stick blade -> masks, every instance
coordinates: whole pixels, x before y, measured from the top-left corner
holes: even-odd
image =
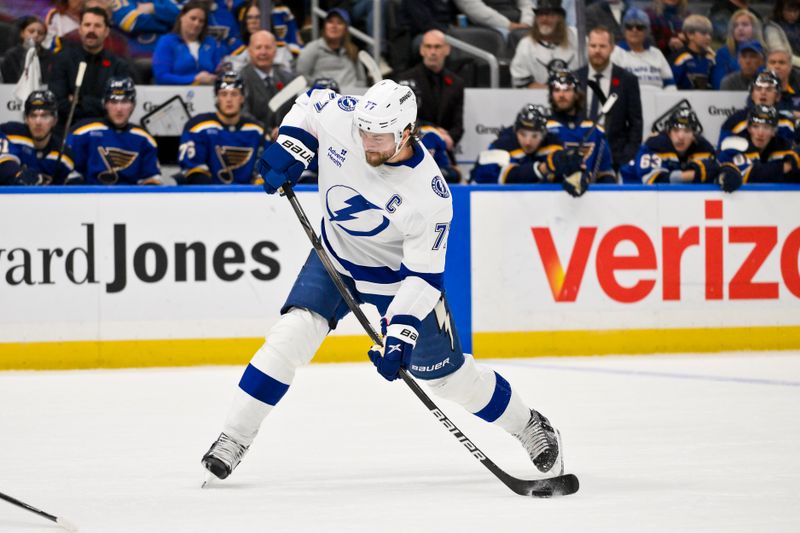
[[[299,94],[307,89],[307,80],[302,76],[298,76],[290,82],[280,91],[271,98],[268,103],[268,108],[274,113],[279,109],[287,102]]]
[[[363,64],[374,84],[382,80],[383,76],[378,65],[370,54],[364,50],[358,52],[358,60]]]
[[[65,530],[69,532],[78,532],[78,527],[66,519],[62,517],[58,517],[56,521],[57,525],[58,525]]]

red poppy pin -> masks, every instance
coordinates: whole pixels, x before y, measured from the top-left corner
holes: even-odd
[[[612,78],[612,86],[614,87],[618,87],[620,83],[619,79],[617,78]]]
[[[107,59],[103,59],[101,64],[102,64],[103,67],[107,68],[111,66],[111,62]]]
[[[275,86],[278,91],[282,90],[284,88],[284,84],[282,82],[278,81]]]
[[[448,76],[444,76],[443,78],[444,82],[447,86],[451,86],[453,82],[453,80],[452,78]]]

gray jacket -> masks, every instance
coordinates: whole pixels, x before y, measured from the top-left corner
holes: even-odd
[[[330,78],[335,80],[344,91],[344,87],[362,87],[366,85],[366,74],[362,65],[357,61],[351,61],[343,47],[335,51],[328,46],[323,39],[319,38],[304,46],[297,60],[296,69],[297,73],[303,75],[309,83],[318,78]]]
[[[533,9],[533,4],[531,0],[454,0],[460,12],[465,13],[473,24],[495,28],[508,29],[510,22],[517,22],[532,25],[534,16]]]

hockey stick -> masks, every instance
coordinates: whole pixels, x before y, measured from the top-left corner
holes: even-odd
[[[536,497],[547,497],[572,494],[578,490],[579,486],[578,478],[571,473],[541,480],[526,480],[513,477],[501,469],[484,454],[438,407],[407,372],[402,367],[398,373],[405,383],[434,416],[463,446],[505,485],[517,494]],[[383,341],[350,293],[333,264],[298,200],[291,185],[287,183],[282,186],[282,193],[286,196],[310,241],[317,255],[349,308],[354,314],[374,344],[382,345]]]
[[[72,100],[65,127],[61,144],[56,161],[56,169],[60,165],[66,145],[67,139],[72,122],[74,114],[79,98],[79,94],[87,66],[86,61],[81,61],[79,64],[75,84],[76,85],[73,100]]]
[[[300,93],[306,90],[307,82],[303,76],[298,76],[272,97],[268,103],[268,108],[274,113],[278,111],[284,104]]]
[[[12,504],[27,510],[54,522],[67,531],[74,532],[78,530],[77,526],[76,526],[63,517],[58,517],[43,511],[0,492],[0,499],[4,500]]]
[[[597,117],[594,121],[592,126],[584,135],[576,151],[582,158],[584,148],[589,139],[596,130],[598,128],[600,120],[607,114],[617,101],[618,97],[617,93],[612,93],[607,98],[600,109]],[[565,181],[569,182],[575,189],[577,192],[582,190],[581,180],[584,171],[582,171],[576,172],[565,178]],[[602,156],[598,155],[598,161]]]
[[[368,74],[372,79],[373,84],[383,80],[383,76],[379,67],[371,55],[363,49],[358,54],[358,59],[364,66]]]

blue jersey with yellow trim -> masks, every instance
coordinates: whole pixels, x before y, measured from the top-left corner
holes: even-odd
[[[61,138],[53,134],[46,145],[41,148],[36,148],[30,131],[25,124],[18,122],[8,122],[0,126],[0,131],[4,133],[9,142],[9,151],[18,158],[22,172],[35,175],[40,174],[47,176],[53,181],[49,182],[57,185],[63,184],[68,175],[75,169],[70,148],[66,146],[59,162],[58,155],[61,144]]]
[[[171,32],[181,8],[175,0],[111,0],[110,6],[113,25],[129,36],[129,51],[132,57],[137,57],[153,53],[158,36]],[[139,4],[154,4],[154,13],[144,13],[139,10]]]
[[[161,173],[157,157],[157,145],[155,139],[142,128],[128,123],[124,128],[117,128],[107,120],[87,119],[76,124],[68,137],[67,144],[71,146],[75,169],[84,179],[87,184],[138,184],[160,179]]]
[[[294,57],[298,56],[302,48],[299,39],[299,32],[296,20],[291,11],[287,6],[279,5],[274,5],[272,9],[271,19],[273,32],[278,46],[286,46]]]
[[[446,142],[436,127],[428,124],[420,125],[418,135],[421,143],[433,157],[440,169],[445,180],[449,183],[456,183],[460,182],[460,172],[453,164],[447,150]]]
[[[588,139],[583,150],[584,161],[589,172],[591,181],[601,183],[616,183],[616,176],[612,166],[612,158],[609,145],[603,129],[598,126]],[[585,134],[592,128],[594,122],[562,113],[553,113],[547,123],[547,129],[559,138],[565,149],[578,148]]]
[[[255,162],[264,148],[265,136],[263,128],[253,120],[241,117],[237,124],[232,126],[224,126],[216,113],[204,113],[196,116],[186,123],[181,138],[179,153],[179,162],[188,182],[192,183],[241,184],[253,183]]]
[[[15,184],[17,178],[20,173],[20,166],[19,159],[10,150],[10,143],[5,134],[0,131],[0,185],[10,185]]]
[[[716,177],[715,151],[710,142],[701,136],[697,136],[684,154],[678,154],[666,131],[646,140],[639,150],[632,164],[624,165],[621,170],[621,176],[624,183],[652,184],[659,183],[670,183],[670,174],[675,171],[695,170],[695,176],[692,182],[696,183],[713,182]]]
[[[711,90],[711,85],[710,81],[712,71],[715,65],[715,53],[711,50],[706,50],[702,52],[695,52],[685,47],[676,52],[671,64],[671,67],[676,85],[678,89],[687,90]]]
[[[724,139],[732,135],[740,136],[744,136],[747,130],[747,118],[749,109],[752,105],[752,100],[748,99],[748,107],[737,111],[726,120],[721,127],[717,147],[719,149]],[[778,124],[777,135],[784,138],[790,142],[794,142],[797,134],[791,109],[786,109],[783,104],[778,107],[779,113],[779,120]]]
[[[550,132],[546,133],[536,151],[531,154],[525,153],[518,141],[513,127],[508,127],[500,131],[498,138],[489,145],[489,150],[502,150],[508,152],[510,159],[508,163],[502,165],[495,161],[478,161],[471,171],[471,181],[475,183],[536,183],[542,181],[555,181],[555,175],[550,173],[544,176],[544,180],[534,171],[534,165],[547,160],[548,156],[554,152],[562,149],[562,142],[556,135]]]
[[[792,147],[792,143],[783,138],[776,135],[763,150],[759,150],[751,141],[746,131],[740,136],[748,141],[748,146],[746,152],[741,152],[731,149],[719,151],[718,157],[720,164],[734,164],[742,174],[743,183],[766,183],[795,182],[800,181],[797,170],[800,166],[800,157]],[[793,170],[788,173],[784,173],[784,162],[789,162],[792,166]]]

